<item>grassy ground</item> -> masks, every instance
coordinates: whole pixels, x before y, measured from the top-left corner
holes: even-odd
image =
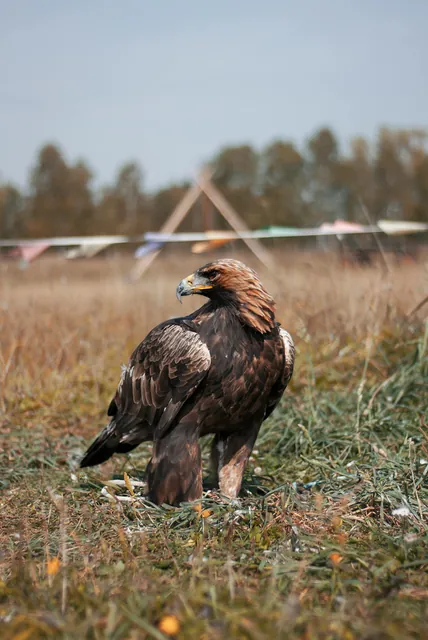
[[[339,272],[335,265],[285,263],[269,287],[277,293],[279,317],[296,338],[298,356],[294,380],[279,409],[265,425],[256,444],[239,503],[226,503],[208,491],[201,503],[176,509],[156,507],[143,501],[140,483],[151,449],[144,444],[129,456],[117,458],[87,473],[76,469],[82,451],[105,422],[105,409],[118,380],[121,363],[154,323],[184,310],[174,304],[174,285],[196,265],[160,264],[138,288],[122,283],[123,263],[79,265],[68,265],[60,270],[50,261],[40,261],[27,273],[3,266],[0,303],[1,340],[0,359],[0,637],[5,638],[164,638],[174,634],[179,638],[235,638],[376,639],[425,637],[428,609],[428,330],[421,312],[408,315],[426,293],[427,273],[423,265],[396,268],[387,276],[379,270]]]

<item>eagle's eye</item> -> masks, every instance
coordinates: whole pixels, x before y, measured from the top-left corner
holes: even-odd
[[[205,278],[209,280],[212,280],[216,278],[220,273],[220,271],[216,269],[212,269],[210,268],[201,272],[201,275]]]

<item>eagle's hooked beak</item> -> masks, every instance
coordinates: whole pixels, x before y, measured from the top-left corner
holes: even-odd
[[[189,276],[181,281],[177,287],[176,292],[176,296],[179,302],[182,303],[182,299],[181,301],[182,296],[191,295],[192,293],[192,285],[191,276]]]
[[[194,274],[191,274],[180,282],[176,290],[176,297],[181,304],[181,297],[191,295],[197,293],[203,292],[205,290],[212,289],[212,286],[206,278],[203,278]]]

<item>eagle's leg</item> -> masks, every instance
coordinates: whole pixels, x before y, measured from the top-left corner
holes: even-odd
[[[148,499],[157,504],[168,504],[177,506],[182,502],[189,502],[202,498],[202,469],[201,454],[197,434],[190,434],[179,425],[166,435],[158,440],[154,440],[153,453],[147,469]]]
[[[244,472],[247,462],[255,443],[259,428],[257,427],[248,432],[238,432],[228,436],[221,434],[217,434],[213,440],[211,451],[211,465],[218,482],[220,492],[227,497],[232,499],[237,498],[240,491]]]

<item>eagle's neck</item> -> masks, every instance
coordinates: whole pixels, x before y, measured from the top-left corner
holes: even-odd
[[[265,292],[265,296],[257,295],[252,295],[252,291],[247,291],[240,296],[226,292],[222,292],[222,294],[212,298],[196,312],[194,320],[203,322],[217,312],[222,311],[233,318],[238,319],[241,324],[251,329],[260,334],[266,334],[272,331],[276,325],[274,300]]]

